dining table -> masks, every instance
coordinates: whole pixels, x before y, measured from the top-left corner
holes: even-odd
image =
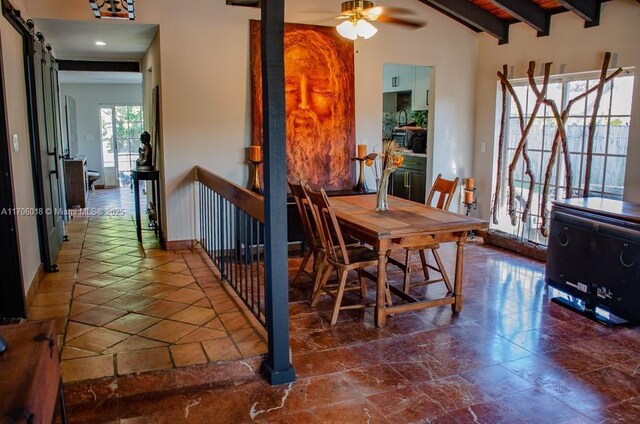
[[[357,196],[343,196],[331,197],[330,202],[343,232],[368,244],[376,251],[378,255],[376,297],[374,319],[376,327],[384,327],[388,315],[450,304],[454,313],[462,311],[463,301],[462,285],[463,277],[464,247],[469,231],[488,229],[488,222],[477,218],[436,208],[394,196],[388,197],[388,211],[376,211],[376,193]],[[385,295],[387,284],[386,266],[388,251],[397,248],[417,248],[455,241],[456,245],[454,288],[453,293],[447,293],[444,297],[435,299],[419,299],[389,284],[390,291],[405,301],[392,305],[388,304]]]

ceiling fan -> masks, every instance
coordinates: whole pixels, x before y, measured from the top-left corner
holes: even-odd
[[[341,7],[341,13],[335,18],[345,21],[335,27],[339,34],[344,37],[353,40],[357,39],[359,36],[367,39],[373,36],[378,30],[370,22],[380,22],[401,25],[414,29],[420,28],[424,26],[424,22],[408,20],[403,18],[395,17],[394,14],[414,14],[412,10],[401,8],[387,7],[380,5],[376,5],[371,1],[355,0],[357,1],[343,1]]]

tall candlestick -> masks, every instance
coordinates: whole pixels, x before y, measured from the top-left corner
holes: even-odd
[[[475,179],[471,177],[470,177],[466,179],[465,188],[468,190],[473,190],[475,187]]]
[[[367,145],[365,144],[358,144],[357,147],[357,157],[360,158],[364,158],[366,155],[367,157]]]
[[[464,203],[468,204],[472,204],[474,200],[474,192],[465,190],[464,193]]]
[[[249,160],[252,162],[258,162],[262,161],[262,155],[261,146],[257,145],[253,145],[248,149],[250,149],[249,154]]]

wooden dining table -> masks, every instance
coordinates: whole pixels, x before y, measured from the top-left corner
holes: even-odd
[[[331,197],[330,201],[343,232],[372,246],[378,255],[376,302],[374,318],[376,326],[384,327],[388,315],[450,304],[454,312],[460,312],[463,305],[462,283],[463,275],[464,247],[469,232],[488,228],[488,222],[483,220],[435,208],[397,197],[389,196],[389,210],[376,212],[376,194],[368,195]],[[425,300],[418,299],[390,285],[390,290],[406,302],[395,305],[387,305],[385,294],[387,284],[386,267],[388,250],[395,248],[411,248],[448,242],[457,242],[454,291],[441,298]]]

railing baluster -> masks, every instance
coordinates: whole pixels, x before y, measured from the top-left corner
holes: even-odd
[[[266,328],[265,301],[264,297],[265,289],[264,266],[265,254],[264,250],[265,234],[263,202],[253,194],[234,187],[232,192],[227,183],[220,183],[220,178],[208,173],[202,181],[198,173],[198,202],[200,215],[196,221],[199,225],[199,238],[201,246],[217,268],[222,278],[230,285],[260,323],[271,335],[271,330]],[[247,209],[242,202],[238,202],[237,195],[248,201]]]

